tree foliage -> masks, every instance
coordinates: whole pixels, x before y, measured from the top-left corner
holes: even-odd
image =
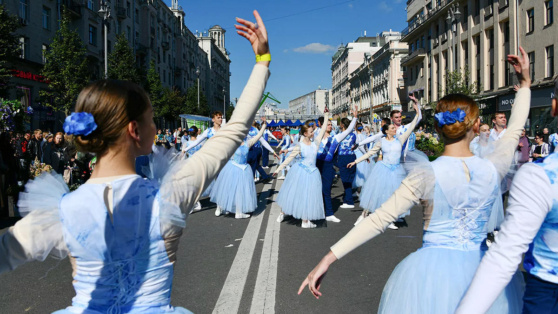
[[[446,87],[444,91],[444,96],[450,94],[463,94],[471,97],[476,100],[478,97],[480,89],[480,86],[477,81],[470,83],[470,72],[467,66],[462,73],[458,70],[446,72],[448,73],[445,76]]]
[[[140,71],[137,66],[135,55],[132,48],[130,47],[129,43],[124,34],[118,34],[116,42],[113,50],[108,57],[108,78],[133,82],[139,84],[142,82]]]
[[[43,100],[43,104],[68,115],[74,106],[78,95],[81,90],[89,81],[90,76],[87,70],[87,66],[86,49],[76,30],[71,28],[68,13],[64,12],[63,17],[60,24],[60,28],[57,32],[49,48],[45,53],[46,62],[41,73],[50,81],[48,90],[44,90],[40,91],[40,95]]]
[[[8,61],[18,57],[20,53],[20,48],[18,38],[14,33],[19,27],[19,23],[17,17],[8,12],[3,5],[0,5],[0,96],[4,96],[10,86],[11,70],[9,67]]]
[[[204,116],[208,116],[210,113],[210,109],[206,98],[204,93],[200,89],[200,103],[198,109],[198,86],[196,81],[195,85],[187,89],[186,96],[186,100],[185,113],[199,115]]]

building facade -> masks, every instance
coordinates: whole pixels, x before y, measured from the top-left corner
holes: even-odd
[[[331,111],[334,118],[339,118],[349,116],[351,101],[349,75],[359,67],[365,61],[365,53],[372,54],[379,50],[385,43],[384,39],[380,36],[372,37],[367,37],[365,33],[364,36],[344,46],[339,47],[337,51],[332,58],[332,63],[331,67],[332,75],[332,88]]]
[[[555,45],[558,41],[558,28],[554,22],[553,0],[526,0],[522,1],[498,0],[443,0],[437,1],[409,0],[407,4],[407,14],[408,28],[403,31],[403,41],[409,44],[409,54],[401,63],[406,69],[406,85],[409,91],[416,91],[425,103],[434,103],[446,94],[446,76],[449,71],[468,72],[467,84],[477,84],[480,95],[479,103],[485,123],[495,111],[510,111],[514,93],[513,85],[517,82],[513,70],[507,63],[506,58],[508,54],[518,54],[518,46],[522,46],[528,52],[532,68],[533,95],[541,94],[539,98],[533,100],[529,124],[536,120],[540,129],[549,122],[540,121],[540,116],[546,111],[535,108],[546,108],[550,105],[551,85],[557,71]]]
[[[292,114],[307,115],[323,115],[325,108],[330,108],[331,90],[319,89],[306,94],[289,101],[289,110]]]
[[[106,2],[111,11],[107,24],[107,49],[110,54],[116,41],[117,34],[124,34],[135,53],[138,65],[147,70],[149,63],[153,60],[164,87],[176,88],[184,92],[195,85],[198,78],[200,83],[200,92],[204,93],[212,110],[222,110],[223,98],[227,103],[230,98],[229,69],[230,61],[224,45],[225,41],[224,30],[220,33],[218,25],[212,28],[209,36],[194,35],[185,24],[185,13],[176,0],[171,1],[173,6],[169,7],[161,0],[115,0]],[[17,87],[9,97],[18,98],[33,108],[31,127],[52,130],[61,129],[60,120],[51,109],[41,105],[39,99],[39,91],[47,88],[47,84],[40,74],[45,61],[43,56],[59,27],[59,23],[64,7],[68,10],[71,21],[71,27],[77,31],[87,51],[89,70],[92,80],[104,78],[104,22],[100,12],[101,0],[20,0],[14,1],[0,0],[9,12],[19,18],[21,26],[16,32],[20,39],[22,51],[20,60],[13,62],[14,77],[13,81]],[[219,39],[213,37],[219,32]]]

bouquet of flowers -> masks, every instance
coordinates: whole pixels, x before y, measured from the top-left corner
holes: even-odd
[[[49,172],[53,171],[51,166],[44,163],[39,162],[39,161],[36,157],[35,162],[31,163],[30,170],[30,178],[33,179],[39,176],[44,172]]]
[[[416,133],[416,138],[415,147],[420,150],[433,159],[434,159],[442,154],[444,150],[444,144],[442,143],[435,137],[430,133]]]
[[[5,131],[22,131],[24,127],[24,122],[28,121],[29,117],[26,110],[23,106],[20,101],[16,100],[8,100],[0,99],[0,130]]]

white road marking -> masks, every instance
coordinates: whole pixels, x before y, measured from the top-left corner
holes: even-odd
[[[267,313],[265,314],[275,313],[275,300],[276,294],[277,272],[279,250],[280,230],[280,223],[277,223],[276,220],[280,212],[280,208],[275,202],[278,193],[274,193],[273,199],[267,225],[256,282],[252,300],[250,314]],[[275,188],[277,192],[280,188],[283,181],[278,181]]]
[[[262,211],[259,215],[251,217],[247,228],[240,244],[236,255],[220,294],[213,312],[214,314],[221,313],[238,313],[241,300],[253,255],[258,238],[265,211]],[[269,191],[273,181],[264,185],[264,186],[259,198],[259,205],[256,211],[260,211],[260,206],[266,207],[267,199],[270,193]]]

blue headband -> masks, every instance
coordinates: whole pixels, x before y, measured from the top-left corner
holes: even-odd
[[[462,122],[465,120],[466,114],[462,109],[459,108],[452,112],[448,111],[442,112],[435,114],[435,119],[439,127],[440,126],[441,127],[445,125],[449,125],[453,124],[457,122]]]
[[[193,128],[189,128],[188,130],[189,132],[193,132],[195,130]]]
[[[357,130],[362,130],[363,128],[364,127],[361,126],[357,127]]]
[[[82,135],[86,136],[90,135],[93,131],[97,129],[97,125],[94,120],[93,114],[86,112],[74,112],[66,118],[64,123],[63,128],[66,133],[70,135]]]

